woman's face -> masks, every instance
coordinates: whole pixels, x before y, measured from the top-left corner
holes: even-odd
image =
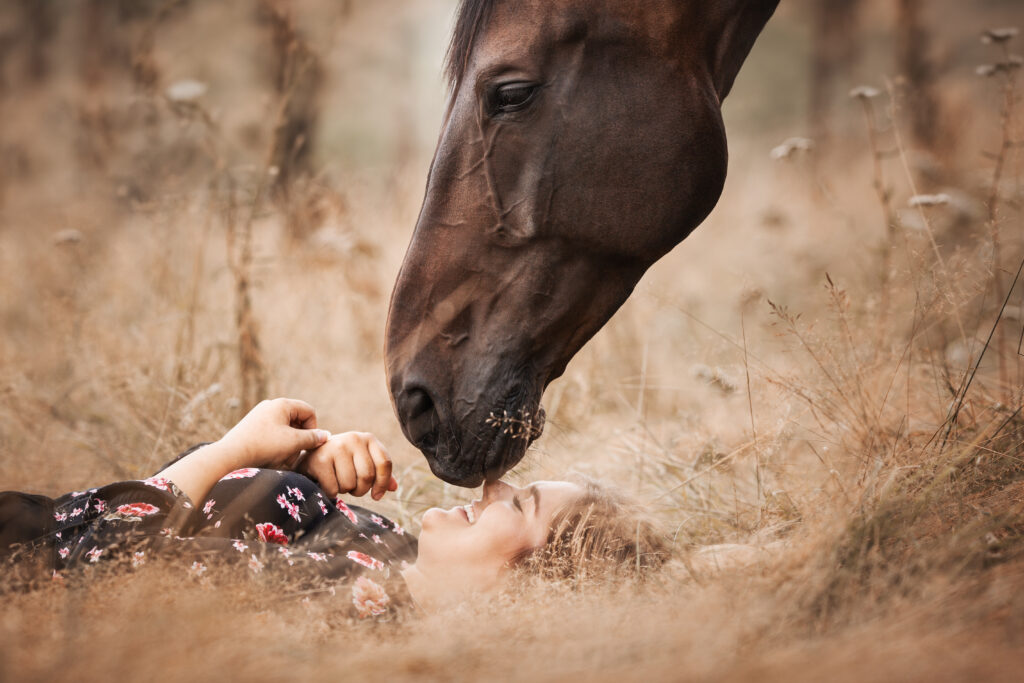
[[[481,499],[447,510],[432,508],[423,515],[416,566],[425,573],[444,574],[452,579],[478,590],[486,590],[499,580],[509,561],[524,551],[541,546],[547,541],[553,520],[558,511],[584,494],[581,486],[565,481],[539,481],[520,489],[499,481],[485,484]]]

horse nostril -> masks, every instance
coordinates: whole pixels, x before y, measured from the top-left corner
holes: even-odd
[[[434,403],[427,392],[417,387],[404,392],[400,403],[401,411],[401,419],[405,426],[410,441],[420,449],[426,451],[433,451],[436,447],[440,422]]]

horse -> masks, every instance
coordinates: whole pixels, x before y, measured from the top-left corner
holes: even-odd
[[[391,296],[385,339],[386,382],[405,437],[424,454],[434,475],[450,483],[470,487],[498,478],[519,461],[544,427],[541,393],[626,300],[647,269],[695,229],[718,203],[727,171],[727,144],[720,106],[753,45],[779,0],[461,0],[446,59],[450,97],[427,180],[425,198]]]

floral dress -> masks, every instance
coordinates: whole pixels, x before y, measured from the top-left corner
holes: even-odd
[[[45,576],[60,580],[70,572],[117,565],[137,567],[158,558],[181,562],[183,571],[201,577],[212,565],[227,563],[250,575],[275,575],[334,593],[339,584],[351,591],[353,613],[360,617],[383,617],[407,597],[398,572],[402,562],[416,560],[416,539],[395,522],[365,509],[346,503],[340,496],[332,500],[310,479],[295,472],[247,468],[229,473],[216,484],[202,502],[193,502],[170,481],[158,476],[68,493],[56,499],[15,492],[0,493],[0,558],[8,556],[8,575],[18,571],[21,578]]]

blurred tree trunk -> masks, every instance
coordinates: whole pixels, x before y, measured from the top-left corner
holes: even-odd
[[[823,142],[828,138],[835,81],[839,74],[846,72],[859,55],[857,16],[861,0],[813,0],[812,8],[814,28],[812,54],[812,75],[809,116],[813,135],[817,141]]]
[[[24,17],[24,37],[27,42],[27,55],[26,70],[29,80],[35,82],[42,81],[49,73],[49,61],[48,56],[49,46],[56,31],[57,19],[54,4],[51,0],[21,0],[21,7]]]
[[[913,140],[919,147],[931,150],[935,148],[939,138],[939,106],[934,87],[935,81],[935,69],[930,57],[930,37],[922,19],[922,0],[898,0],[896,51],[898,72],[906,79],[906,108]]]

